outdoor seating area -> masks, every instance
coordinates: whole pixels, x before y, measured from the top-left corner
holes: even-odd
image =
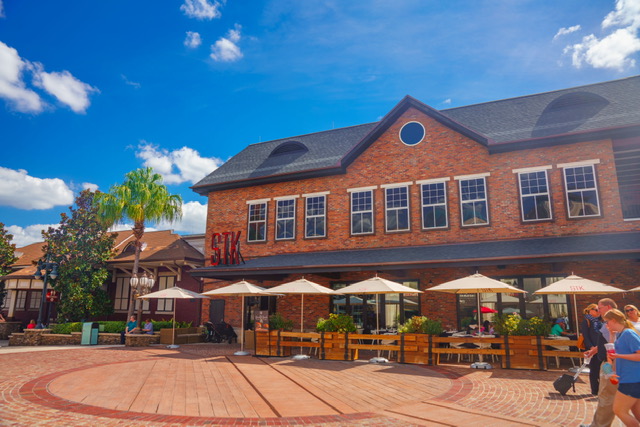
[[[488,361],[499,364],[503,369],[531,369],[546,370],[550,368],[549,360],[557,357],[582,358],[582,352],[576,351],[551,349],[557,340],[528,336],[513,336],[497,337],[490,335],[479,335],[455,334],[445,337],[423,334],[387,334],[331,333],[289,332],[279,331],[257,331],[255,352],[256,356],[276,356],[281,357],[299,354],[306,354],[319,359],[352,361],[361,359],[361,354],[381,354],[400,363],[439,365],[444,356],[448,362],[455,358],[460,362]]]

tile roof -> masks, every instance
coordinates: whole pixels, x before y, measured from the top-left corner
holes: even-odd
[[[372,123],[281,139],[250,145],[192,187],[194,191],[204,195],[210,190],[256,185],[267,180],[274,182],[341,173],[350,155],[369,138],[379,134],[381,125],[398,110],[409,104],[417,108],[480,142],[484,139],[490,148],[508,145],[520,148],[527,148],[515,143],[563,136],[581,134],[607,129],[618,129],[628,127],[640,127],[640,75],[623,79],[508,99],[437,111],[410,97],[405,97],[381,122]],[[292,141],[303,144],[306,149],[287,154],[273,155],[275,149]]]
[[[597,255],[597,259],[614,258],[637,258],[640,254],[640,232],[552,237],[440,245],[319,252],[308,252],[276,255],[251,259],[240,265],[205,267],[191,272],[193,276],[221,278],[257,275],[329,272],[364,270],[373,270],[440,267],[441,266],[468,266],[522,263],[527,261],[546,262],[557,262],[578,259],[586,260]]]

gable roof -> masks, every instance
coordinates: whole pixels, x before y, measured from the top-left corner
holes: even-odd
[[[345,173],[347,166],[387,129],[409,108],[415,108],[454,130],[488,147],[489,152],[499,152],[606,137],[627,137],[640,134],[640,75],[618,80],[438,111],[409,96],[405,97],[379,122],[286,138],[250,145],[192,187],[195,192],[204,195],[211,191],[243,187]],[[294,145],[301,146],[306,149],[294,150]]]

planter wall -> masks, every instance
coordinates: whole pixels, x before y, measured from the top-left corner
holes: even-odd
[[[519,369],[535,369],[542,370],[547,369],[545,358],[537,355],[538,354],[533,355],[530,353],[537,353],[536,350],[540,347],[536,343],[539,337],[533,336],[508,336],[508,343],[509,349],[514,353],[508,357],[502,357],[502,368]]]
[[[291,355],[291,347],[280,346],[279,344],[284,338],[280,336],[280,330],[274,330],[272,331],[255,331],[255,354],[259,356],[278,356],[282,357]]]

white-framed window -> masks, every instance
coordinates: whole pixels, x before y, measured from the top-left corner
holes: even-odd
[[[329,193],[319,193],[317,194],[311,194],[305,195],[305,237],[309,238],[324,237],[326,236],[326,195]]]
[[[410,183],[405,183],[401,184],[385,185],[380,186],[385,189],[385,215],[386,231],[390,232],[405,231],[410,230],[409,199],[409,187]]]
[[[447,196],[447,179],[417,181],[421,186],[422,225],[422,229],[429,229],[444,228],[448,227]]]
[[[247,238],[249,242],[259,242],[266,241],[267,221],[267,201],[256,201],[254,202],[248,202],[248,229]]]
[[[579,218],[599,216],[600,212],[597,184],[594,164],[600,161],[591,161],[591,163],[562,164],[557,166],[563,168],[565,184],[565,190],[567,201],[568,218]]]
[[[0,309],[4,309],[8,310],[10,306],[11,302],[11,297],[13,293],[13,291],[8,291],[5,295],[4,301],[2,307],[0,307]]]
[[[25,308],[26,301],[27,297],[27,291],[23,290],[19,290],[18,292],[17,290],[16,300],[16,304],[15,309],[18,310],[24,310]]]
[[[350,190],[351,214],[351,234],[353,235],[374,234],[374,223],[373,210],[374,202],[373,189],[369,188],[364,188],[362,189],[358,189]]]
[[[288,240],[295,239],[295,227],[296,205],[296,198],[286,198],[284,199],[276,199],[276,240]]]
[[[461,213],[461,220],[462,226],[476,226],[489,224],[488,199],[487,195],[486,178],[490,174],[481,174],[479,175],[459,176],[454,178],[459,181]]]
[[[174,287],[176,276],[161,276],[157,278],[158,287],[158,291],[163,290],[169,288]],[[167,299],[158,299],[156,311],[159,312],[173,312],[173,301],[172,297]]]
[[[114,311],[124,311],[128,310],[129,299],[130,295],[129,277],[118,277],[116,280],[116,289],[114,299]]]
[[[552,218],[550,195],[549,191],[547,169],[538,170],[523,170],[517,171],[520,194],[521,217],[523,222],[530,222],[535,221],[548,220]]]
[[[31,291],[29,297],[29,310],[38,310],[40,306],[42,295],[42,291]]]

